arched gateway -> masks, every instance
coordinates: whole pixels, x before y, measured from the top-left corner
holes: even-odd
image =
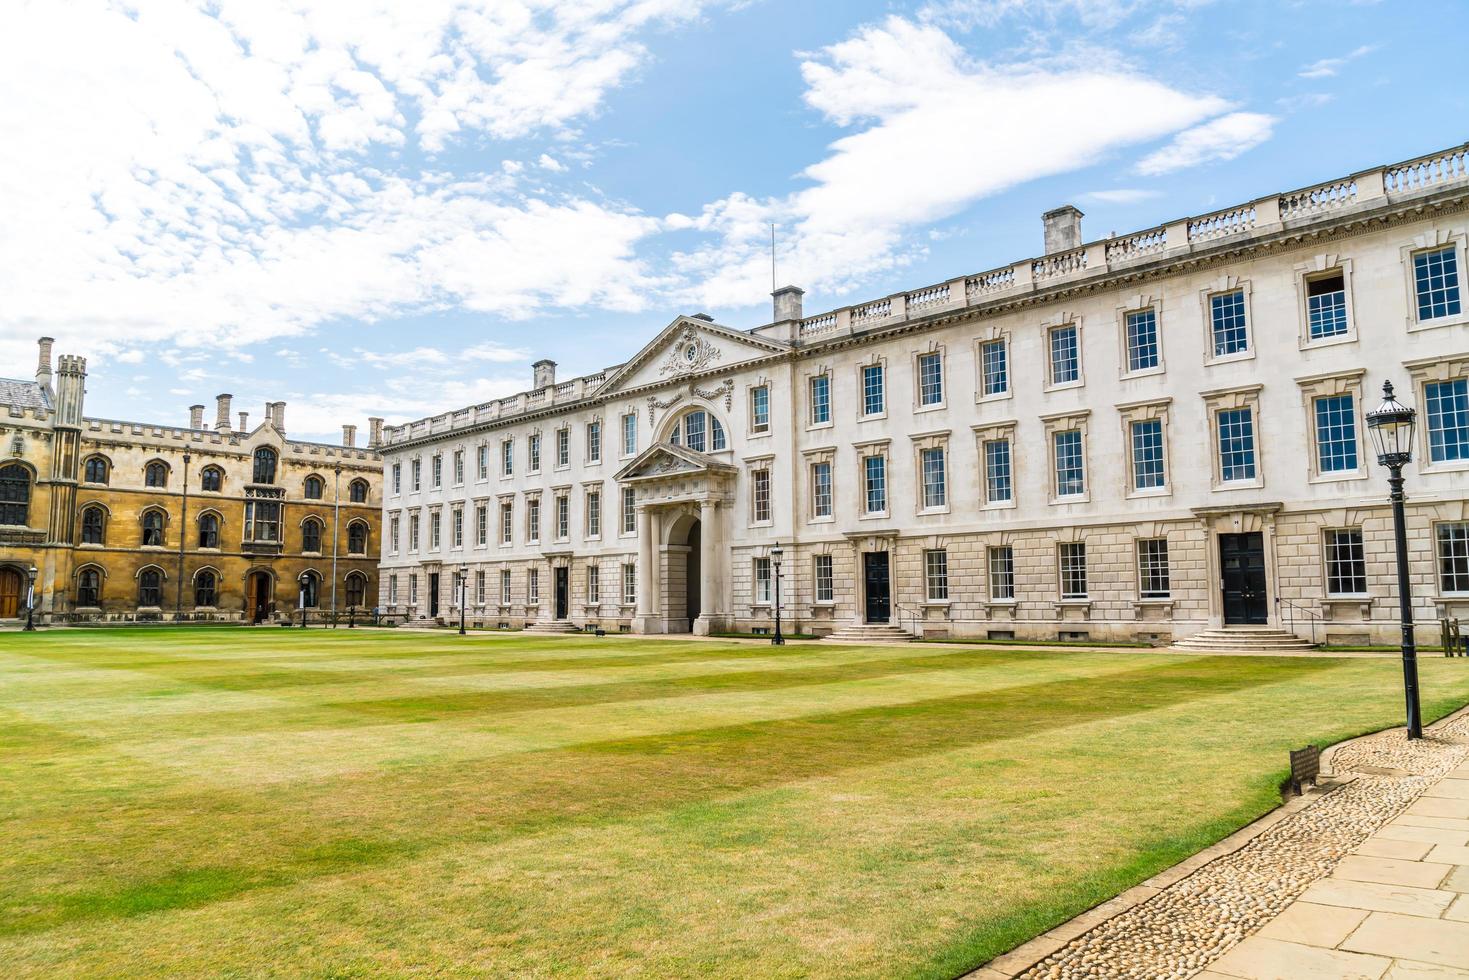
[[[691,632],[703,635],[729,628],[729,558],[726,519],[733,493],[735,467],[687,447],[658,442],[617,474],[616,481],[635,490],[638,516],[639,544],[637,607],[633,627],[637,632],[664,633]]]

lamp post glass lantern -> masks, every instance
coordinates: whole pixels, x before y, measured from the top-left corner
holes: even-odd
[[[784,645],[785,641],[782,631],[781,610],[781,562],[783,555],[783,550],[777,542],[770,550],[770,556],[772,560],[775,592],[774,596],[775,614],[775,632],[772,638],[772,645]]]
[[[459,635],[466,635],[465,621],[467,598],[467,565],[460,570],[458,577],[459,607],[460,612]]]
[[[299,585],[299,604],[301,615],[301,629],[307,628],[307,612],[305,602],[306,594],[309,582],[309,574],[303,572],[298,579]]]
[[[35,584],[39,569],[33,565],[27,569],[28,582],[27,601],[27,616],[24,631],[35,631],[33,615],[35,602]]]
[[[1376,448],[1378,463],[1389,470],[1390,500],[1393,514],[1401,629],[1401,647],[1406,707],[1407,737],[1413,739],[1422,738],[1422,731],[1405,520],[1405,497],[1402,470],[1411,460],[1416,414],[1415,410],[1397,402],[1390,381],[1383,384],[1384,400],[1380,406],[1366,414],[1366,423]]]

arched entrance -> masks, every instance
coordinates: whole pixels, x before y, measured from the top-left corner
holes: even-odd
[[[694,622],[702,612],[701,579],[702,524],[699,518],[686,513],[671,523],[665,548],[667,595],[666,615],[670,632],[693,632]]]
[[[253,571],[247,575],[245,594],[245,612],[247,620],[253,624],[258,624],[267,621],[273,612],[273,576],[268,571]]]
[[[12,619],[19,617],[25,590],[25,579],[15,567],[0,567],[0,619]]]

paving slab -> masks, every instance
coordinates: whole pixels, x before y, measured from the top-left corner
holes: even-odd
[[[1367,910],[1297,901],[1257,933],[1260,937],[1326,948],[1335,948],[1370,915]]]
[[[1458,865],[1469,865],[1469,846],[1460,846],[1445,844],[1436,844],[1432,848],[1427,857],[1423,858],[1424,861]]]
[[[1393,825],[1408,826],[1413,826],[1469,832],[1469,819],[1427,816],[1406,813],[1392,821]]]
[[[1469,980],[1469,970],[1462,970],[1450,967],[1428,964],[1401,962],[1394,965],[1389,971],[1385,980]]]
[[[1333,950],[1257,937],[1248,938],[1210,967],[1213,971],[1248,980],[1380,980],[1393,963],[1389,957],[1347,951]]]
[[[1448,920],[1469,922],[1469,894],[1460,894],[1445,912],[1443,917]]]
[[[1376,833],[1375,838],[1404,841],[1415,841],[1433,844],[1469,845],[1469,831],[1449,830],[1392,823],[1383,827]]]
[[[1458,968],[1469,963],[1469,923],[1438,920],[1374,911],[1357,930],[1342,943],[1343,950]]]
[[[1431,889],[1326,878],[1311,884],[1301,896],[1301,901],[1374,911],[1394,912],[1433,918],[1439,918],[1454,899],[1453,893]]]
[[[1431,787],[1424,793],[1427,797],[1469,800],[1469,778],[1455,778],[1451,776],[1438,782],[1435,786]]]
[[[1399,840],[1379,835],[1370,838],[1357,847],[1354,853],[1366,856],[1390,858],[1412,861],[1422,861],[1436,846],[1442,846],[1442,842],[1428,842],[1409,840]]]
[[[1409,806],[1406,812],[1412,815],[1445,817],[1459,819],[1469,819],[1469,799],[1452,799],[1426,796],[1417,800]]]
[[[1469,892],[1469,867],[1459,866],[1448,875],[1441,887],[1448,890],[1460,892]]]
[[[1333,877],[1349,880],[1401,885],[1425,888],[1436,888],[1452,869],[1452,865],[1354,855],[1345,856],[1332,873]]]

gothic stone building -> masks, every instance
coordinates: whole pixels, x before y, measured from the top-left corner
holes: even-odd
[[[386,429],[381,603],[414,618],[456,618],[461,574],[470,623],[599,626],[649,632],[770,630],[778,592],[786,629],[822,633],[873,623],[934,636],[1171,640],[1210,629],[1284,628],[1338,642],[1394,641],[1398,632],[1388,487],[1363,424],[1385,380],[1419,411],[1418,446],[1407,475],[1413,596],[1424,640],[1436,636],[1436,616],[1469,614],[1469,299],[1465,294],[1469,148],[1461,147],[1120,236],[1084,243],[1076,208],[1047,213],[1043,256],[810,317],[802,313],[799,288],[776,291],[773,322],[747,331],[681,315],[622,366],[559,383],[550,362],[539,363],[529,392]]]
[[[84,414],[86,359],[62,355],[52,373],[52,339],[42,338],[35,381],[0,380],[0,621],[25,617],[29,570],[36,569],[34,612],[39,622],[171,620],[274,621],[294,616],[302,599],[314,612],[370,606],[377,600],[381,458],[374,447],[381,430],[376,419],[368,449],[355,448],[354,426],[345,426],[342,446],[287,439],[284,402],[268,403],[265,419],[251,430],[244,411],[235,426],[230,419],[231,395],[219,395],[214,427],[204,426],[204,405],[192,406],[188,426],[88,418]]]

